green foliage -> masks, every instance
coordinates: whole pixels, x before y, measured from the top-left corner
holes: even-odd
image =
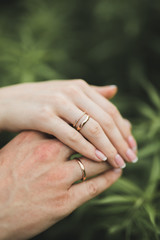
[[[160,97],[159,93],[160,87],[159,81],[160,77],[159,65],[160,59],[160,36],[158,26],[160,19],[160,7],[159,0],[150,1],[146,0],[121,0],[88,0],[84,1],[74,0],[31,0],[23,1],[19,0],[13,1],[6,0],[0,2],[0,86],[29,81],[40,81],[48,79],[77,78],[83,78],[93,84],[119,84],[120,94],[115,98],[114,102],[125,116],[130,119],[133,124],[133,130],[139,146],[139,162],[135,164],[128,164],[121,179],[108,190],[96,198],[81,207],[69,217],[41,235],[34,239],[66,239],[66,235],[71,239],[87,240],[102,239],[116,240],[121,239],[130,240],[134,239],[141,240],[159,239],[160,233],[160,136]],[[1,137],[1,145],[5,144],[11,136],[4,133]]]

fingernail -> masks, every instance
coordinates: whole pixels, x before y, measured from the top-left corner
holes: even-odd
[[[135,151],[137,150],[137,145],[136,141],[132,135],[128,137],[128,141],[130,145],[130,146],[134,152]]]
[[[117,88],[117,86],[115,85],[111,85],[108,87],[113,88]]]
[[[100,160],[105,161],[107,160],[107,158],[101,151],[97,150],[95,151],[96,155]]]
[[[120,173],[121,172],[121,168],[115,168],[112,170],[116,173]]]
[[[132,163],[136,163],[138,161],[138,157],[136,157],[136,159],[132,161]]]
[[[136,163],[138,161],[138,157],[136,155],[133,151],[132,149],[128,149],[126,153],[127,156],[130,160],[131,161],[134,163]]]
[[[118,153],[115,157],[115,160],[117,164],[120,168],[125,168],[126,166],[125,162],[124,161],[120,155]]]

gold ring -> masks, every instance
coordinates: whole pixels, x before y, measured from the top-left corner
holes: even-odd
[[[74,128],[75,126],[75,129],[78,122],[79,122],[82,117],[87,113],[85,111],[82,116],[77,120],[75,122],[73,125]]]
[[[86,172],[83,164],[81,160],[79,159],[81,158],[78,158],[76,159],[81,169],[82,173],[82,179],[80,180],[85,181],[86,179]]]
[[[88,116],[87,114],[86,117],[84,120],[77,128],[78,131],[82,129],[83,126],[87,123],[90,118],[89,114]]]
[[[90,118],[90,116],[85,113],[87,112],[84,112],[82,116],[77,120],[76,121],[74,125],[72,126],[75,127],[77,131],[80,131],[85,124],[87,123]],[[86,115],[85,119],[82,121],[83,122],[78,125],[78,122]]]

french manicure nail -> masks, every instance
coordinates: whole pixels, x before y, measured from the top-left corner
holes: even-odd
[[[136,141],[132,135],[128,137],[128,141],[130,145],[130,146],[134,152],[135,151],[137,150],[137,145]]]
[[[125,162],[124,161],[120,155],[118,153],[115,157],[115,160],[117,164],[120,168],[125,168],[126,166]]]
[[[138,157],[136,155],[133,151],[133,150],[129,148],[126,153],[127,157],[131,160],[130,161],[134,163],[138,161]]]
[[[113,88],[117,88],[117,86],[115,85],[111,85],[108,87]]]
[[[96,155],[100,160],[105,161],[107,160],[107,158],[101,151],[97,150],[95,151]]]
[[[138,161],[138,157],[136,157],[136,159],[132,161],[132,163],[136,163]]]

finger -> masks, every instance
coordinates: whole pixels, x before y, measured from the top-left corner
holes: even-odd
[[[114,182],[118,180],[118,179],[121,175],[122,171],[119,169],[115,169],[117,170],[110,170],[96,177],[81,183],[73,185],[69,190],[69,199],[70,199],[73,210],[75,209],[87,201],[95,197],[104,191],[111,186]]]
[[[93,89],[104,97],[109,99],[113,98],[116,94],[118,90],[117,86],[115,85],[111,85],[109,86],[104,86],[100,87],[96,86],[92,86]]]
[[[96,155],[96,148],[89,142],[76,130],[72,127],[66,122],[62,119],[58,117],[53,119],[52,118],[47,120],[44,124],[43,122],[43,126],[40,126],[41,132],[43,128],[43,131],[53,135],[58,139],[61,141],[76,152],[80,153],[81,154],[90,159],[97,161],[102,161],[104,157],[103,155],[103,158],[98,158]],[[73,114],[74,116],[74,112],[73,110]]]
[[[131,130],[132,126],[131,122],[127,119],[124,119],[125,122],[127,127]]]
[[[107,160],[113,167],[117,168],[122,167],[120,168],[124,168],[126,165],[124,161],[120,155],[119,156],[118,152],[120,153],[119,149],[116,148],[112,143],[109,138],[111,137],[114,138],[118,135],[116,133],[116,136],[114,135],[116,131],[115,129],[111,130],[114,131],[113,136],[114,137],[108,135],[108,133],[106,134],[98,122],[91,118],[89,120],[80,131],[85,138],[86,138],[95,145],[97,149],[99,149],[106,157],[107,155]],[[117,145],[118,147],[118,144]],[[97,153],[98,155],[98,152]]]
[[[89,159],[82,157],[80,159],[84,167],[86,173],[86,177],[88,178],[94,176],[110,169],[111,169],[111,166],[105,162],[98,162],[92,161]],[[69,173],[67,177],[67,180],[71,186],[74,182],[75,182],[82,179],[82,171],[77,161],[77,159],[74,159],[66,162],[67,168]],[[73,174],[70,174],[71,173]]]
[[[90,118],[89,120],[81,130],[79,134],[76,130],[76,133],[77,137],[82,137],[82,135],[89,141],[92,146],[96,146],[94,148],[94,153],[98,159],[103,160],[103,161],[108,160],[108,161],[113,167],[118,168],[120,167],[123,168],[125,167],[125,163],[121,157],[118,153],[116,149],[112,144],[108,137],[106,135],[101,127],[94,119]],[[65,108],[61,114],[65,120],[73,124],[74,123],[76,119],[80,119],[82,122],[85,116],[82,115],[85,114],[78,108],[74,105],[70,107]],[[94,110],[94,114],[93,115],[91,111],[93,110],[89,110],[90,108],[88,108],[88,112],[91,116],[94,115],[95,119],[96,119],[99,112],[97,114],[97,109],[95,108],[100,107],[95,105],[90,107],[92,108],[90,109],[96,109],[96,111]],[[83,155],[88,158],[93,159],[93,156],[92,158],[88,157],[88,153],[89,153],[86,148],[82,149],[78,146],[79,147],[79,151],[80,153],[85,150],[85,152],[83,152]],[[90,98],[85,99],[86,97],[85,95],[83,100],[84,100],[87,106],[87,101],[91,102]],[[73,146],[75,149],[75,145],[79,145],[79,141],[75,142],[77,143],[74,142],[74,146]],[[81,120],[81,116],[84,116],[82,118]],[[105,118],[102,118],[102,122],[103,120]],[[85,141],[84,145],[86,143],[86,139]],[[115,131],[114,128],[113,131]],[[113,137],[116,138],[116,136]]]
[[[72,155],[76,153],[75,150],[67,146],[61,142],[57,139],[51,139],[49,140],[51,144],[51,148],[53,148],[53,149],[57,154],[58,152],[58,156],[60,156],[61,160],[66,161],[67,158],[68,160],[71,156]]]
[[[82,96],[82,101],[79,102],[79,99],[75,100],[77,101],[77,107],[87,111],[87,113],[96,121],[94,122],[90,120],[84,126],[80,132],[88,139],[95,144],[97,144],[95,146],[108,157],[108,162],[109,160],[113,167],[125,167],[123,166],[117,166],[117,161],[115,153],[113,150],[114,160],[113,159],[112,152],[113,148],[111,148],[111,144],[110,143],[110,148],[107,148],[107,138],[105,142],[106,146],[104,150],[102,147],[104,148],[104,143],[101,143],[102,145],[100,149],[99,143],[100,143],[103,136],[102,137],[102,132],[101,127],[108,138],[109,138],[110,142],[122,157],[124,159],[129,162],[136,162],[137,158],[134,152],[129,148],[128,144],[123,137],[121,133],[117,127],[111,116],[107,113],[90,99],[85,95]],[[120,163],[121,164],[122,160]]]
[[[95,91],[93,91],[90,87],[89,90],[85,90],[86,95],[93,101],[98,105],[113,118],[114,121],[122,135],[128,143],[133,150],[134,150],[137,148],[137,144],[133,136],[132,135],[131,130],[130,128],[126,128],[126,123],[116,107],[109,101]]]
[[[128,140],[129,144],[133,151],[137,154],[137,149],[138,151],[137,147],[137,143],[135,139],[131,134],[128,138]],[[128,127],[131,131],[132,128],[132,125],[130,121],[128,119],[124,119],[127,129]]]

